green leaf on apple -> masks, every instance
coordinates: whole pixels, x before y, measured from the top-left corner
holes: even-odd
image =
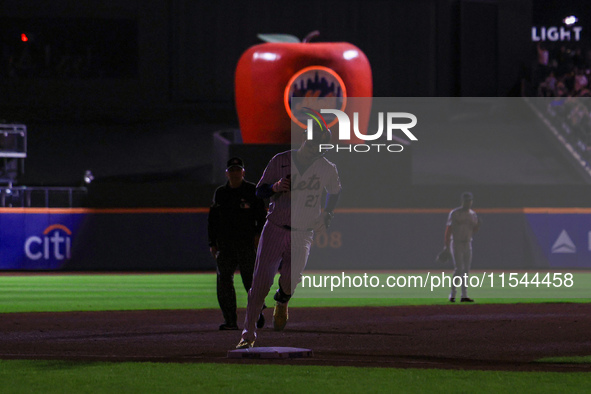
[[[263,41],[270,43],[300,43],[300,39],[297,37],[293,35],[287,34],[257,34],[257,37]]]

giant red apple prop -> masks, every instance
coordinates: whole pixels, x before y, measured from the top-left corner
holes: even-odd
[[[290,106],[292,97],[312,97],[336,109],[341,109],[353,120],[353,112],[359,112],[359,125],[368,125],[370,108],[356,108],[347,105],[347,97],[372,97],[372,77],[370,64],[364,53],[354,45],[344,42],[328,42],[310,43],[307,38],[318,33],[314,32],[301,42],[271,42],[256,45],[248,49],[241,57],[236,68],[235,83],[236,104],[243,141],[245,143],[289,144],[291,140],[292,121],[303,129],[306,125],[293,115]],[[329,125],[333,131],[333,142],[337,133],[333,126],[336,121]],[[259,36],[274,40],[279,35]]]

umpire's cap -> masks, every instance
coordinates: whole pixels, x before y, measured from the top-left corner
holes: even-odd
[[[228,160],[226,169],[230,169],[232,167],[239,167],[243,169],[244,167],[244,163],[242,159],[238,157],[234,157]]]

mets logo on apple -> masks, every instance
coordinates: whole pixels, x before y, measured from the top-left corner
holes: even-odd
[[[300,111],[305,107],[317,110],[323,108],[327,108],[344,111],[347,103],[347,92],[346,87],[342,79],[335,71],[330,68],[322,66],[310,66],[300,70],[293,75],[287,84],[284,91],[284,103],[286,111],[291,119],[302,128],[306,128],[307,116]],[[325,116],[328,127],[332,127],[338,121],[336,117],[332,115]],[[292,98],[303,98],[298,100],[292,112]]]

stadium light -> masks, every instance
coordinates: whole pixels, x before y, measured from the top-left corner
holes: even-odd
[[[89,184],[94,180],[94,176],[91,171],[92,170],[86,170],[83,179],[85,184]]]
[[[567,16],[567,17],[563,19],[564,24],[568,25],[572,25],[576,23],[578,20],[574,15],[572,16]]]

